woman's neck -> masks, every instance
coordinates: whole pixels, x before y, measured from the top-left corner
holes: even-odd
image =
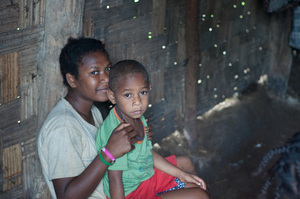
[[[85,100],[81,98],[77,95],[76,95],[72,92],[68,92],[65,98],[80,115],[81,117],[89,123],[93,125],[95,125],[95,124],[91,110],[93,103],[93,102]]]

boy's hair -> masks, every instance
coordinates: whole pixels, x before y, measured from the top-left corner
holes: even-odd
[[[277,154],[281,154],[281,155],[277,162],[272,167],[269,172],[270,172],[268,177],[261,191],[263,195],[267,194],[268,189],[274,176],[276,176],[277,184],[275,192],[275,199],[286,197],[293,199],[300,198],[300,131],[292,136],[285,145],[275,148],[271,150],[265,155],[260,164],[257,171],[254,175],[257,175],[262,172],[263,168],[265,167],[267,163],[273,156]]]
[[[150,85],[150,83],[149,76],[147,71],[143,65],[137,61],[133,60],[122,60],[113,65],[110,71],[109,78],[109,86],[112,91],[115,92],[119,84],[120,82],[121,84],[122,79],[125,75],[130,74],[138,73],[143,74],[148,85]]]
[[[99,51],[105,54],[109,60],[109,55],[105,49],[105,45],[100,41],[92,38],[87,38],[81,37],[77,39],[75,38],[70,37],[68,40],[67,44],[62,48],[59,59],[60,66],[62,77],[63,75],[63,83],[68,87],[70,87],[68,83],[66,78],[66,74],[69,73],[72,75],[74,75],[77,80],[79,73],[79,67],[84,56],[88,55],[90,53]]]

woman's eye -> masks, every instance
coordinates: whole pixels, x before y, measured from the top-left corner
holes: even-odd
[[[95,75],[99,74],[99,71],[92,71],[92,74]]]
[[[141,95],[145,95],[149,92],[146,91],[143,91],[142,90]]]
[[[104,70],[106,71],[110,71],[111,69],[111,67],[108,67]]]

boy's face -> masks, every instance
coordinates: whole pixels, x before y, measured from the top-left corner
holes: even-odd
[[[134,73],[132,74],[128,74],[123,77],[119,82],[115,92],[110,91],[109,89],[108,94],[109,98],[112,103],[117,105],[120,110],[125,118],[127,117],[135,119],[139,118],[146,112],[148,105],[150,85],[147,84],[146,79],[144,75],[139,73]]]

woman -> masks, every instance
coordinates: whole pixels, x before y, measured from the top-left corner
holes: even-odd
[[[62,50],[59,58],[61,71],[64,83],[68,88],[67,95],[58,102],[48,115],[40,131],[38,139],[38,150],[44,176],[53,198],[106,198],[103,191],[102,178],[108,167],[108,166],[101,161],[96,150],[95,141],[97,131],[103,120],[100,111],[94,105],[95,102],[104,102],[108,100],[107,92],[108,86],[108,76],[111,65],[108,54],[100,40],[88,38],[82,38],[76,39],[70,38]],[[120,157],[132,150],[135,134],[132,127],[127,124],[120,124],[114,131],[110,137],[105,148],[116,158]],[[191,162],[186,156],[177,160],[178,166],[193,173],[193,166]],[[111,161],[104,152],[100,152],[106,163]],[[151,140],[152,131],[148,134]]]

